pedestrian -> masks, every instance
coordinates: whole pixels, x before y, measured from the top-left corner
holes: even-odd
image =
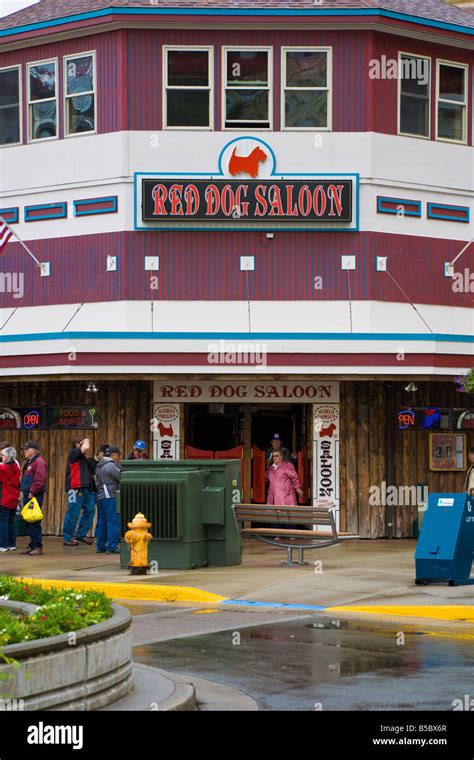
[[[0,452],[7,448],[11,447],[11,445],[10,443],[5,441],[1,441],[0,444]],[[16,458],[15,460],[16,462],[20,468],[21,470],[20,464]]]
[[[269,505],[296,506],[297,502],[295,492],[302,498],[303,493],[299,479],[295,469],[292,463],[287,461],[283,461],[281,451],[274,451],[272,457],[272,463],[268,468],[267,474],[269,482],[269,489],[266,503]]]
[[[88,459],[88,461],[91,473],[91,490],[94,507],[98,507],[98,490],[95,473],[98,462],[102,460],[108,448],[109,448],[109,444],[103,444],[97,449],[96,453],[93,458]],[[97,535],[95,529],[94,535],[95,540]]]
[[[280,451],[282,456],[282,461],[291,461],[292,455],[288,449],[283,446],[283,442],[279,434],[275,433],[272,437],[270,443],[270,447],[266,451],[266,459],[267,465],[272,464],[272,456],[275,451]]]
[[[106,454],[97,465],[96,472],[98,491],[98,517],[96,529],[96,536],[97,540],[96,549],[97,553],[119,553],[118,547],[120,538],[119,521],[119,516],[116,510],[116,497],[119,486],[121,472],[120,459],[121,452],[119,447],[111,445],[108,449]]]
[[[464,483],[463,490],[469,495],[474,496],[474,446],[470,446],[468,452],[468,457],[470,464],[470,466],[467,471]]]
[[[15,551],[16,547],[15,517],[20,495],[20,485],[21,471],[16,459],[17,455],[16,450],[10,446],[5,448],[1,452],[0,475],[0,552]]]
[[[127,458],[129,460],[147,460],[148,458],[146,453],[147,445],[145,441],[141,440],[138,440],[134,443],[132,451]]]
[[[93,539],[86,537],[92,526],[95,513],[95,507],[91,489],[92,476],[88,460],[86,456],[90,449],[90,439],[76,439],[72,440],[72,447],[68,457],[66,472],[65,488],[68,498],[68,505],[63,527],[63,544],[67,546],[76,546],[82,543],[89,545],[93,545]]]
[[[29,441],[22,448],[24,452],[25,462],[23,466],[20,487],[23,499],[23,505],[27,503],[31,498],[35,497],[40,507],[42,506],[47,486],[48,469],[45,460],[41,457],[39,444],[33,441]],[[25,555],[35,556],[43,554],[42,531],[42,520],[31,523],[26,521],[28,535],[30,540],[27,548],[19,553]]]

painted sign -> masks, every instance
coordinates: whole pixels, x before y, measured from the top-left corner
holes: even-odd
[[[331,507],[335,509],[336,524],[339,528],[339,429],[340,413],[338,404],[313,404],[313,451],[314,473],[313,506]]]
[[[98,411],[96,406],[72,406],[60,406],[46,407],[46,427],[49,429],[93,429],[98,428]]]
[[[142,221],[191,221],[254,220],[305,222],[310,221],[352,222],[352,180],[307,180],[251,181],[220,180],[142,179]]]
[[[221,402],[234,403],[238,402],[251,403],[310,403],[316,401],[339,402],[339,383],[326,381],[287,380],[283,381],[228,380],[194,381],[170,380],[172,381],[155,381],[154,400],[158,402],[167,402],[210,403]]]
[[[18,429],[31,430],[43,428],[43,411],[41,407],[32,407],[14,407],[16,408],[4,407],[0,407],[0,430],[13,430]]]
[[[154,458],[158,460],[164,460],[168,459],[175,460],[179,459],[180,429],[180,408],[179,404],[159,404],[154,404],[154,412],[152,422],[152,428],[154,444]]]

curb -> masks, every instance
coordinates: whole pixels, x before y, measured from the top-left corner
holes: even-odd
[[[101,591],[114,599],[166,602],[193,602],[216,603],[226,600],[228,598],[192,587],[182,586],[171,586],[124,582],[120,583],[105,583],[89,581],[72,581],[36,578],[20,578],[16,579],[32,584],[53,588],[73,588],[79,590],[90,590]]]
[[[183,683],[175,681],[173,674],[167,673],[165,676],[175,684],[175,689],[172,695],[159,704],[158,711],[196,711],[197,709],[196,694],[194,686],[189,683]]]
[[[383,606],[345,606],[327,607],[324,612],[331,613],[360,613],[374,615],[385,615],[395,617],[409,617],[458,622],[467,622],[474,623],[474,607],[465,605],[436,605],[390,606],[385,605]]]

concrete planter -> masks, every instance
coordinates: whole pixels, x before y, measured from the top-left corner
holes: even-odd
[[[88,628],[47,638],[7,646],[2,649],[3,654],[18,661],[22,667],[15,670],[0,660],[0,672],[7,672],[11,677],[1,682],[0,690],[10,699],[22,700],[22,710],[63,710],[86,711],[99,709],[130,693],[133,687],[132,678],[132,639],[131,630],[132,616],[124,607],[113,605],[114,614],[108,620]],[[18,613],[31,614],[37,609],[35,605],[1,600],[0,605]]]

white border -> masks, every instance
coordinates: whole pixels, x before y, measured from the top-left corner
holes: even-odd
[[[26,76],[27,120],[27,144],[34,144],[57,140],[59,139],[60,113],[59,102],[60,80],[59,57],[51,57],[36,61],[26,63]],[[41,101],[30,101],[29,82],[29,71],[31,67],[38,66],[52,61],[55,65],[56,74],[55,87],[56,94],[54,100],[53,98]],[[52,137],[35,139],[30,138],[31,119],[30,114],[30,105],[34,105],[43,102],[50,102],[56,100],[56,135]]]
[[[0,68],[0,74],[6,71],[10,71],[14,69],[18,69],[18,94],[19,100],[18,104],[19,112],[19,134],[20,138],[19,142],[13,143],[6,143],[0,144],[0,149],[18,146],[23,144],[23,79],[22,64],[16,64]]]
[[[98,128],[97,124],[98,114],[97,104],[98,100],[97,93],[97,77],[96,54],[95,50],[74,54],[63,56],[63,120],[64,138],[74,138],[92,135],[98,133]],[[92,56],[93,62],[93,90],[92,92],[94,100],[94,129],[86,132],[74,133],[69,134],[67,131],[68,121],[68,116],[67,101],[73,97],[82,96],[82,94],[68,96],[67,91],[67,62],[72,59],[82,58],[82,57]],[[90,92],[83,95],[90,95]]]
[[[238,132],[247,132],[255,130],[257,132],[269,132],[273,131],[273,98],[274,94],[273,85],[273,46],[230,45],[222,46],[221,68],[222,78],[222,97],[221,114],[222,122],[221,129],[225,132],[233,131]],[[236,124],[226,128],[226,101],[227,79],[227,52],[234,51],[260,51],[268,53],[268,87],[263,89],[268,89],[268,115],[269,127],[261,127],[256,124],[251,126],[240,127]],[[240,89],[258,89],[256,88],[246,88],[244,84]]]
[[[432,128],[432,57],[427,55],[415,54],[405,51],[399,51],[397,64],[398,68],[398,94],[397,117],[397,135],[405,137],[411,137],[426,140],[431,140]],[[401,70],[401,56],[406,56],[412,58],[420,59],[429,61],[428,105],[428,136],[411,133],[406,133],[401,131],[401,86],[402,78],[400,74]]]
[[[162,102],[163,130],[172,131],[214,131],[214,45],[163,45],[162,52],[162,68],[163,72],[162,81]],[[200,86],[186,86],[181,88],[177,86],[170,86],[170,89],[203,90],[207,90],[209,94],[209,126],[167,126],[167,102],[168,80],[168,68],[167,64],[169,51],[184,51],[188,50],[193,50],[197,52],[208,52],[208,79],[209,83],[208,87]]]
[[[280,107],[280,118],[281,130],[292,132],[298,131],[317,132],[327,132],[332,131],[333,101],[333,46],[283,46],[281,49],[281,84]],[[286,90],[305,91],[326,91],[328,95],[327,104],[327,127],[287,127],[285,120],[286,109],[285,108],[285,94]],[[327,87],[309,87],[305,88],[301,87],[289,88],[286,85],[286,53],[290,51],[311,52],[325,52],[327,56]]]
[[[435,135],[436,140],[442,142],[459,145],[468,145],[468,121],[469,99],[469,65],[444,59],[437,59],[436,76],[436,84],[435,101],[436,105],[435,116],[436,120]],[[464,106],[463,129],[463,140],[457,140],[440,137],[438,133],[438,109],[439,103],[440,65],[446,65],[465,70],[465,97]],[[458,105],[462,105],[460,101],[451,101],[442,99],[442,102]]]

